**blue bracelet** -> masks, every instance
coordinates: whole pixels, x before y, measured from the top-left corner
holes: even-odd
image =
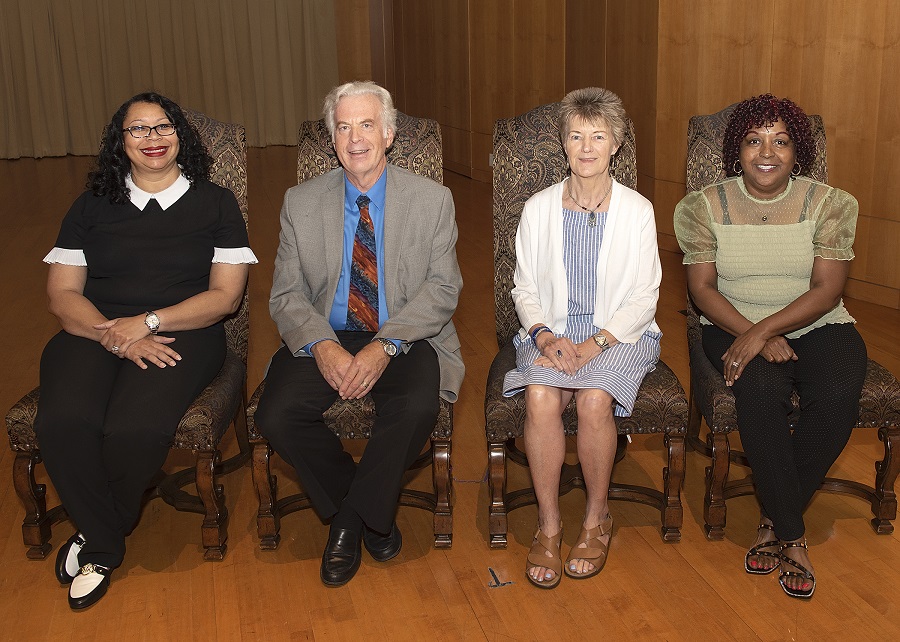
[[[548,331],[546,332],[551,332],[550,328],[545,325],[541,325],[531,332],[530,336],[533,342],[536,346],[536,340],[537,336],[543,332]]]

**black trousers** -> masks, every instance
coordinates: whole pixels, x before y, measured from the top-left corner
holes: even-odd
[[[139,515],[143,493],[165,460],[177,426],[189,405],[220,370],[225,354],[224,327],[219,324],[200,330],[166,333],[177,339],[171,345],[183,358],[175,367],[141,369],[131,361],[114,356],[95,341],[60,332],[46,345],[41,361],[40,376],[41,390],[35,428],[46,469],[66,510],[87,541],[78,558],[82,565],[90,562],[114,568],[121,564],[125,551],[125,537],[133,528]]]
[[[859,399],[867,368],[867,354],[865,344],[852,323],[825,325],[788,342],[799,359],[782,364],[770,363],[760,356],[754,358],[733,385],[741,442],[752,470],[756,491],[764,513],[773,522],[776,535],[781,540],[795,540],[805,535],[803,512],[846,444],[857,421]],[[734,341],[734,337],[716,326],[703,326],[703,345],[707,356],[719,371],[723,369],[722,356]],[[792,432],[788,416],[792,411],[791,394],[795,387],[800,397],[800,416]]]
[[[408,351],[393,358],[370,392],[376,406],[376,418],[370,439],[358,464],[344,449],[340,440],[324,423],[323,414],[339,397],[322,376],[313,357],[294,357],[285,345],[273,357],[255,418],[261,432],[279,455],[294,467],[319,516],[324,520],[333,517],[344,503],[356,511],[369,528],[382,533],[389,532],[395,516],[403,475],[419,454],[433,430],[439,409],[439,391],[440,377],[437,354],[427,341],[417,341]],[[373,339],[373,332],[337,332],[341,345],[354,355]]]

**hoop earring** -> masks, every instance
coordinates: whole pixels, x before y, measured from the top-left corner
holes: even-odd
[[[743,169],[740,163],[739,159],[736,159],[733,164],[731,169],[734,175],[739,176],[743,174]]]
[[[791,176],[796,177],[800,175],[802,171],[802,166],[798,163],[800,162],[795,162],[795,164],[793,168],[792,167]]]

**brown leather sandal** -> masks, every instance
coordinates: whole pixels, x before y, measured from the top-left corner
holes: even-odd
[[[531,583],[540,588],[549,589],[554,588],[559,584],[562,573],[561,547],[562,537],[562,525],[560,522],[560,530],[554,537],[547,537],[538,527],[531,547],[527,556],[526,571],[526,576]],[[546,568],[554,572],[554,578],[547,580],[540,580],[533,578],[530,571],[540,567]]]
[[[605,520],[601,521],[598,526],[590,529],[582,529],[578,539],[570,551],[566,561],[564,571],[567,576],[574,579],[587,579],[599,573],[607,562],[609,544],[604,544],[600,538],[612,533],[613,519],[609,515]],[[593,565],[594,569],[586,573],[580,573],[570,570],[570,565],[577,560],[584,560]],[[586,547],[580,547],[583,543]]]

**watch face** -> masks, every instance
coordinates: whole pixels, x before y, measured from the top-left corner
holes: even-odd
[[[387,339],[379,338],[378,340],[381,344],[385,352],[388,356],[393,357],[398,353],[398,348],[394,343]]]

